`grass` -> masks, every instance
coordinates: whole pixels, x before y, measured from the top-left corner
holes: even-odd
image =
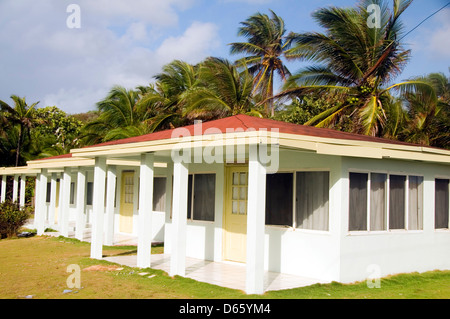
[[[34,299],[133,299],[142,298],[175,299],[179,298],[188,299],[237,299],[252,298],[289,299],[293,298],[312,299],[380,299],[397,298],[406,299],[419,298],[446,299],[450,298],[450,271],[441,271],[396,275],[381,280],[381,288],[368,288],[365,282],[347,285],[336,283],[315,285],[307,287],[268,292],[261,296],[249,296],[238,290],[229,289],[176,276],[173,278],[161,270],[124,267],[118,270],[105,270],[89,271],[84,269],[95,265],[110,266],[115,264],[104,261],[89,259],[90,244],[73,239],[38,236],[37,237],[14,239],[4,239],[0,241],[0,299],[15,299],[30,296]],[[66,281],[69,275],[66,267],[71,264],[78,264],[81,269],[81,289],[72,288],[70,293],[63,293],[68,287]],[[107,256],[136,254],[136,246],[105,246],[103,252]],[[152,247],[152,253],[162,253],[163,246]],[[144,277],[138,274],[143,272],[148,272]]]

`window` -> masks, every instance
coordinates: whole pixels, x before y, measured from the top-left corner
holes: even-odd
[[[292,226],[293,222],[293,184],[294,174],[290,173],[278,173],[274,174],[268,174],[266,178],[266,225],[279,225]]]
[[[367,193],[368,173],[350,173],[349,178],[349,231],[356,231],[367,230],[367,211],[368,191]]]
[[[296,220],[297,228],[319,230],[328,230],[329,210],[329,172],[296,172]]]
[[[405,229],[405,203],[406,195],[405,188],[406,176],[398,175],[390,175],[389,188],[389,229]]]
[[[358,173],[350,172],[349,177],[349,231],[374,231],[403,229],[414,230],[421,230],[423,227],[423,177],[419,176],[411,176],[381,173]]]
[[[51,183],[49,182],[47,183],[46,192],[46,203],[50,203],[51,199]]]
[[[93,182],[87,182],[86,189],[86,205],[92,205],[93,203]]]
[[[423,230],[423,177],[419,176],[409,176],[408,197],[408,206],[409,210],[408,215],[408,229],[413,230]]]
[[[268,174],[266,178],[266,225],[276,225],[296,227],[301,229],[322,230],[328,230],[329,220],[329,172],[321,172],[316,171],[312,172],[280,173],[272,174]],[[292,201],[295,195],[295,203]]]
[[[209,221],[214,221],[215,205],[215,174],[195,174],[193,175],[189,175],[188,180],[188,219],[196,220]]]
[[[154,179],[153,192],[153,211],[157,211],[164,212],[165,210],[166,188],[166,178],[164,177],[155,177]]]
[[[247,208],[248,186],[248,172],[234,172],[232,179],[232,214],[236,214],[247,215]]]
[[[386,190],[387,174],[373,173],[371,174],[370,185],[370,229],[375,231],[376,230],[386,230]]]
[[[438,179],[438,177],[435,181],[435,229],[445,229],[449,228],[449,179]]]
[[[75,201],[75,183],[73,182],[71,182],[70,187],[70,204],[73,205]]]

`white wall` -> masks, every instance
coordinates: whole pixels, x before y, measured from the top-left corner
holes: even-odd
[[[214,222],[208,221],[202,221],[188,220],[187,224],[186,241],[186,256],[199,259],[221,261],[222,259],[222,231],[224,184],[224,168],[222,164],[189,164],[189,174],[194,173],[216,173],[216,182],[215,189],[216,193],[215,200],[215,217]],[[170,216],[166,216],[164,246],[165,253],[170,253],[171,249],[171,244],[170,237],[172,224]]]
[[[343,158],[342,176],[343,200],[345,209],[341,217],[341,266],[340,282],[362,281],[376,271],[381,276],[406,272],[420,272],[438,269],[450,269],[450,230],[434,230],[434,178],[439,177],[450,177],[450,170],[448,166],[409,161],[360,159],[352,158]],[[374,232],[348,232],[348,191],[349,185],[348,172],[353,170],[379,171],[381,172],[420,175],[424,177],[424,211],[423,230],[398,230]],[[368,267],[375,264],[374,268]]]
[[[139,167],[132,167],[118,166],[117,169],[116,204],[114,216],[114,233],[120,233],[119,229],[120,217],[120,209],[121,191],[122,175],[123,171],[134,171],[134,194],[133,225],[133,229],[131,234],[128,235],[137,236],[138,234],[138,224],[139,220],[138,216],[139,212],[138,207],[138,194],[139,174],[140,170]],[[156,242],[160,242],[164,241],[164,234],[165,212],[154,211],[152,217],[152,232],[153,234],[152,241]],[[154,170],[155,177],[164,177],[166,174],[166,169],[157,167]]]

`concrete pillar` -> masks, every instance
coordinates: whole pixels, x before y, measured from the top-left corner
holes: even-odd
[[[105,190],[106,168],[106,158],[102,157],[96,157],[95,160],[94,174],[93,197],[92,227],[91,244],[91,258],[100,259],[102,258],[103,232],[104,226],[104,217],[105,207],[104,203],[105,197]]]
[[[53,228],[56,224],[56,215],[55,217],[56,212],[57,182],[57,173],[52,173],[50,183],[51,184],[50,189],[50,195],[49,214],[49,223]]]
[[[171,226],[172,203],[173,175],[173,162],[168,162],[166,169],[166,182],[165,195],[166,193],[165,202],[165,210],[164,241],[165,243],[164,248],[164,252],[170,253],[170,239],[171,241],[170,232],[168,230]]]
[[[247,220],[247,242],[246,277],[246,294],[264,294],[264,253],[265,213],[266,179],[266,168],[262,165],[258,156],[258,150],[257,146],[251,145],[249,151],[248,195]]]
[[[150,153],[141,155],[140,176],[139,214],[138,242],[137,253],[137,266],[143,268],[150,267],[151,261],[152,224],[153,204],[154,170],[154,154]]]
[[[77,179],[76,202],[76,217],[75,238],[81,240],[85,239],[83,237],[86,221],[85,213],[86,203],[86,171],[79,167],[77,174]]]
[[[71,176],[71,168],[67,166],[64,170],[62,181],[59,187],[63,189],[62,194],[62,199],[61,204],[58,211],[60,216],[59,220],[60,222],[60,232],[62,236],[67,237],[69,236],[69,224],[70,202],[70,198]]]
[[[116,181],[116,166],[108,166],[107,173],[106,206],[106,215],[105,213],[106,220],[105,241],[105,245],[113,245],[114,241],[114,221],[115,203]]]
[[[48,183],[47,173],[47,169],[43,169],[39,175],[38,179],[36,183],[35,216],[35,224],[37,232],[37,235],[42,235],[45,231],[46,199],[47,181]]]
[[[20,180],[20,186],[19,203],[20,207],[24,207],[25,205],[25,195],[26,181],[26,177],[25,175],[21,175]]]
[[[18,198],[18,194],[19,180],[19,175],[14,175],[13,184],[13,189],[12,200],[13,202],[17,202]]]
[[[178,161],[173,163],[173,196],[172,211],[171,244],[170,276],[180,275],[185,277],[186,238],[187,212],[188,175],[188,164]]]
[[[2,175],[1,178],[1,191],[0,202],[3,203],[6,199],[6,195],[7,179],[7,175]]]

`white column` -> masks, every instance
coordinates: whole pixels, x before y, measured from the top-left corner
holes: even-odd
[[[106,207],[106,215],[105,213],[106,220],[105,241],[105,245],[113,245],[114,241],[114,221],[115,203],[116,181],[116,166],[108,166],[107,174]]]
[[[12,200],[13,202],[17,202],[18,198],[18,194],[19,180],[19,175],[14,175],[13,184],[13,189]]]
[[[246,294],[264,294],[264,248],[265,216],[266,177],[266,168],[263,166],[258,158],[258,150],[255,145],[251,145],[249,152],[249,165],[248,188],[247,226],[247,243],[246,276]]]
[[[50,194],[49,215],[48,220],[49,218],[49,224],[53,227],[55,226],[56,222],[55,218],[56,210],[57,180],[57,173],[52,173],[50,183],[51,184],[50,189]]]
[[[139,216],[138,240],[137,255],[137,266],[143,268],[150,267],[151,259],[152,226],[153,202],[154,163],[154,154],[150,153],[141,155],[140,176]]]
[[[75,238],[81,240],[85,239],[83,237],[86,221],[85,215],[86,199],[86,171],[79,167],[77,174],[77,179],[76,202],[76,217]]]
[[[102,253],[104,220],[104,216],[105,208],[104,204],[105,196],[106,163],[106,158],[102,157],[96,157],[95,160],[93,194],[92,228],[91,243],[91,258],[100,259],[102,258]]]
[[[1,193],[0,202],[3,203],[6,199],[6,195],[7,179],[7,175],[2,175],[1,186]]]
[[[41,174],[39,172],[36,176],[35,181],[34,200],[34,228],[38,229],[39,213],[39,199],[41,190],[40,183]]]
[[[20,196],[19,194],[20,204],[19,202],[20,207],[24,207],[25,205],[25,195],[26,181],[26,177],[25,175],[21,175],[20,180]]]
[[[69,236],[69,220],[70,198],[71,174],[71,168],[67,166],[64,170],[62,182],[61,182],[59,187],[63,189],[62,194],[62,198],[61,205],[58,210],[60,217],[59,219],[60,223],[60,231],[62,236],[67,237]]]
[[[45,206],[46,197],[47,183],[48,179],[46,175],[47,172],[46,169],[42,169],[36,184],[36,188],[35,211],[35,223],[37,231],[37,235],[42,235],[45,230],[45,222],[46,204]]]
[[[174,162],[173,183],[172,225],[171,230],[171,243],[170,276],[180,275],[181,276],[185,276],[186,236],[187,214],[188,173],[188,164],[180,162]]]
[[[165,225],[169,224],[171,221],[172,204],[173,174],[173,165],[172,161],[167,163],[166,174],[166,186],[165,191],[166,189],[165,208]],[[164,234],[164,241],[167,243],[171,240],[167,237],[169,232],[165,231]]]

